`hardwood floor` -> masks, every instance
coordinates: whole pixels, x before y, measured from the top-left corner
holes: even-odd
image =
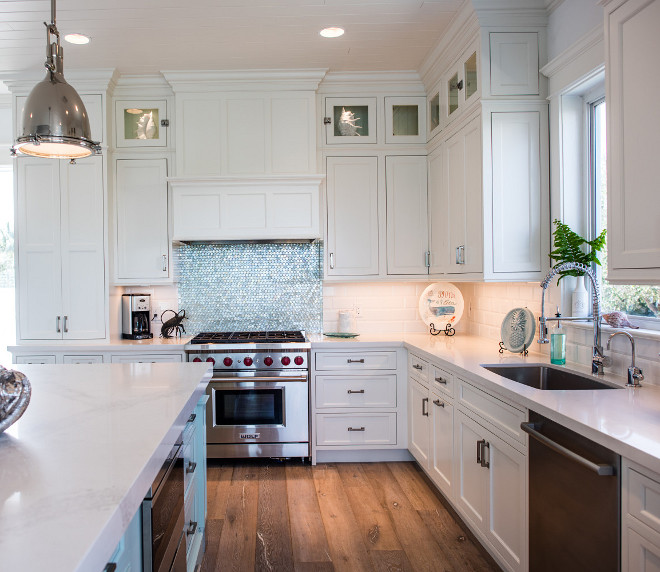
[[[201,570],[205,572],[223,571],[313,572],[404,571],[483,572],[500,571],[489,555],[475,543],[447,509],[415,463],[374,463],[320,464],[314,467],[299,461],[278,462],[270,460],[228,461],[208,460],[208,502],[207,545]]]

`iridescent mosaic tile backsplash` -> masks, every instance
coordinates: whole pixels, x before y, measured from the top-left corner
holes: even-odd
[[[322,333],[322,245],[317,244],[264,244],[192,245],[182,244],[175,246],[176,272],[178,283],[179,308],[186,309],[186,332],[193,335],[203,331],[275,330],[303,330],[310,333]]]

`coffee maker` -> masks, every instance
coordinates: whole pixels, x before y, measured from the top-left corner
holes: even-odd
[[[136,340],[153,338],[150,326],[150,315],[151,309],[150,298],[150,294],[122,294],[122,338]]]

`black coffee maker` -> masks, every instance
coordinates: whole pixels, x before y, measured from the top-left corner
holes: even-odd
[[[150,327],[150,317],[151,307],[149,294],[122,294],[122,338],[136,340],[153,338],[153,334]]]

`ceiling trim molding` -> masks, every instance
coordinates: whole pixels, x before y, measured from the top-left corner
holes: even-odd
[[[420,95],[425,95],[424,85],[418,72],[414,70],[404,70],[400,71],[358,72],[328,72],[318,88],[318,93],[329,94],[333,93],[346,94],[356,90],[377,92],[381,91],[391,95],[409,94]]]
[[[117,82],[118,72],[114,69],[72,70],[65,70],[65,77],[70,84],[78,91],[83,92],[105,92],[112,89]],[[19,72],[0,72],[0,79],[7,87],[10,92],[15,95],[25,95],[30,92],[37,82],[41,81],[44,77],[44,72],[40,70],[26,70]]]
[[[175,93],[209,91],[315,91],[326,74],[327,69],[261,69],[239,70],[174,70],[161,72]]]
[[[565,0],[549,0],[546,4],[546,11],[548,15],[548,16],[562,4],[563,4]]]
[[[147,95],[153,97],[163,97],[172,96],[173,92],[171,87],[161,73],[156,74],[127,74],[119,76],[113,90],[113,97],[142,97]]]
[[[541,68],[540,72],[547,77],[550,78],[555,75],[563,68],[570,64],[574,60],[578,58],[583,54],[591,49],[595,45],[604,41],[604,29],[602,25],[598,25],[565,50]]]

